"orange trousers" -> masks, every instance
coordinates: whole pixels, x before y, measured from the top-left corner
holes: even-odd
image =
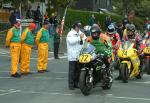
[[[11,63],[11,73],[12,75],[18,72],[18,65],[20,56],[21,44],[22,43],[16,43],[12,42],[11,44],[10,42],[10,49]]]
[[[38,48],[38,64],[37,65],[38,71],[42,70],[46,70],[47,69],[48,59],[48,43],[39,43]]]
[[[22,73],[29,73],[30,71],[30,58],[31,54],[32,46],[31,46],[27,44],[23,43],[21,47],[21,58],[20,71]]]

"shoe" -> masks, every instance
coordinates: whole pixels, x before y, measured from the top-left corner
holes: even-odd
[[[74,88],[79,88],[79,87],[78,83],[75,83],[74,86]]]
[[[70,90],[75,90],[75,88],[73,87],[69,87]]]
[[[59,57],[55,57],[55,59],[61,59]]]
[[[42,70],[45,72],[49,72],[49,70]]]
[[[18,73],[14,73],[16,74],[12,74],[11,77],[20,78],[22,76]]]
[[[121,80],[121,76],[119,76],[114,79],[116,80]]]
[[[42,70],[38,70],[38,73],[43,73],[46,72]]]
[[[30,73],[22,73],[20,74],[25,76],[29,74]]]

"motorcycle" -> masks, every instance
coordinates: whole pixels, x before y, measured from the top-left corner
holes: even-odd
[[[106,66],[103,60],[102,59],[104,55],[102,54],[97,55],[95,52],[95,47],[89,43],[84,43],[84,45],[80,53],[78,61],[80,70],[79,83],[79,87],[81,91],[85,96],[89,95],[92,88],[96,86],[97,83],[101,83],[102,85],[100,86],[104,89],[110,89],[112,85],[113,80],[112,77],[112,72],[110,68],[106,68]]]
[[[145,66],[144,64],[146,73],[150,75],[150,39],[148,39],[145,44],[146,46],[143,51],[144,57],[144,62]]]
[[[136,77],[138,79],[142,78],[142,70],[140,68],[140,61],[138,57],[137,51],[138,50],[134,49],[134,43],[130,41],[124,41],[120,46],[117,53],[120,63],[119,67],[121,75],[122,81],[125,83],[127,83],[129,78],[134,77]],[[138,67],[138,71],[139,69],[138,73],[135,73],[135,68],[134,68],[135,66]],[[131,60],[135,62],[134,65],[131,61]]]

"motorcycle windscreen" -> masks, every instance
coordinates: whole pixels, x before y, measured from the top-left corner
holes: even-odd
[[[134,45],[135,44],[129,41],[126,41],[122,43],[122,46],[124,50],[130,50],[128,49],[133,48]]]
[[[81,51],[81,54],[88,53],[90,54],[94,52],[95,51],[95,47],[89,43],[88,44],[87,43],[85,47],[84,45]]]

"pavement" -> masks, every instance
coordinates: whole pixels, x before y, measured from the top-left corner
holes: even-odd
[[[101,87],[97,87],[92,90],[89,96],[83,96],[80,90],[78,89],[73,90],[73,91],[68,89],[68,62],[65,55],[60,54],[61,59],[57,60],[53,59],[53,54],[51,51],[49,54],[49,59],[48,68],[49,72],[42,74],[37,73],[37,67],[36,69],[37,61],[37,52],[33,51],[31,59],[31,74],[27,76],[23,76],[20,78],[14,78],[10,77],[10,60],[9,53],[8,49],[0,49],[0,103],[150,103],[150,76],[149,76],[145,74],[141,80],[138,80],[134,78],[129,80],[129,83],[123,83],[120,81],[114,81],[114,82],[111,89],[109,90],[102,90],[102,88]],[[114,73],[114,77],[115,77],[119,74],[116,70]]]

